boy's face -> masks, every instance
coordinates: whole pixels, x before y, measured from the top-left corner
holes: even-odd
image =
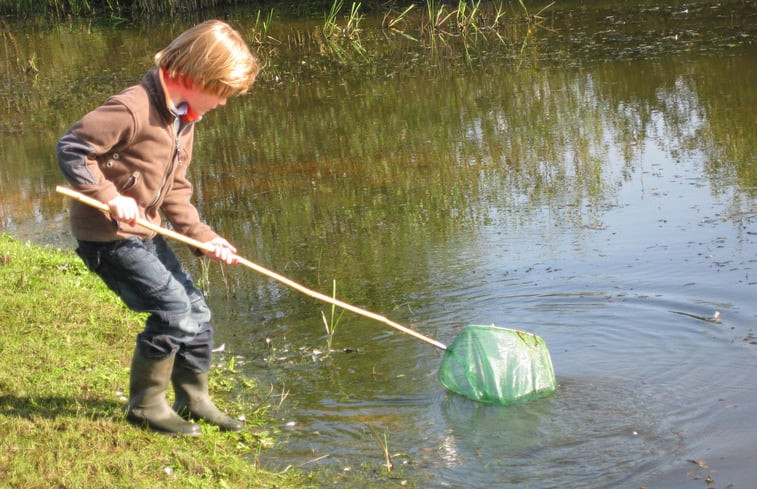
[[[187,89],[184,95],[185,100],[193,110],[200,116],[201,116],[220,105],[225,105],[227,99],[204,91],[193,87]]]

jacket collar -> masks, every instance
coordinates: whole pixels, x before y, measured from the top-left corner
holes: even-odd
[[[170,98],[163,79],[163,74],[158,67],[152,67],[145,75],[143,79],[143,83],[151,97],[155,101],[155,106],[162,116],[168,121],[174,120],[178,117],[181,118],[182,123],[196,122],[202,119],[188,104],[180,104],[178,107],[174,105]]]

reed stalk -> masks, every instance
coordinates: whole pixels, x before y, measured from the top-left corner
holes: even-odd
[[[337,20],[338,15],[343,6],[342,0],[334,0],[324,18],[323,33],[327,39],[331,39],[338,35],[340,29]]]
[[[411,4],[402,11],[395,15],[392,9],[385,13],[382,20],[382,27],[385,29],[397,29],[405,22],[408,15],[415,7],[415,4]]]
[[[378,31],[364,27],[366,16],[362,14],[363,3],[350,1],[349,9],[344,0],[331,0],[321,26],[305,31],[287,31],[277,37],[279,16],[273,9],[253,11],[246,36],[265,66],[263,78],[278,80],[287,77],[286,60],[281,59],[283,48],[301,50],[305,57],[300,67],[328,71],[344,67],[355,68],[382,60],[394,50],[411,51],[416,47],[417,55],[428,57],[428,66],[446,65],[452,60],[460,59],[468,63],[474,62],[480,50],[487,49],[489,40],[513,47],[514,56],[519,56],[517,47],[531,43],[529,35],[545,21],[543,13],[549,5],[534,13],[528,11],[527,2],[523,0],[504,6],[504,0],[496,0],[490,3],[479,0],[459,0],[454,4],[440,0],[425,0],[425,7],[414,4],[389,12],[379,19]],[[87,16],[95,8],[98,14],[120,22],[129,17],[147,18],[164,13],[191,16],[194,10],[242,3],[247,0],[91,0],[42,0],[38,3],[30,0],[14,0],[29,11],[42,12],[47,8],[48,16],[70,15],[73,10]],[[0,65],[0,75],[14,84],[36,78],[37,71],[44,68],[36,64],[35,59],[30,59],[28,68],[18,65],[14,39],[7,28],[3,28]],[[17,96],[5,106],[21,102],[21,98]],[[513,30],[513,23],[526,28]],[[20,59],[26,62],[29,55],[25,54]],[[525,40],[520,32],[526,30]]]
[[[381,450],[385,461],[384,465],[389,473],[393,470],[393,465],[392,458],[389,452],[388,445],[388,441],[386,431],[380,434],[378,432],[373,426],[368,424],[368,428],[369,428],[374,439]]]
[[[12,1],[2,0],[0,4],[0,14],[27,16],[39,15],[58,19],[69,18],[102,16],[106,18],[121,19],[121,15],[127,15],[133,18],[150,18],[156,15],[177,15],[189,12],[198,12],[224,6],[230,6],[245,3],[240,0],[16,0]]]
[[[268,13],[264,17],[262,11],[258,10],[256,14],[255,21],[251,29],[251,42],[256,45],[260,46],[272,43],[281,44],[278,40],[272,37],[269,32],[273,23],[274,13],[274,9],[270,9]]]
[[[541,8],[537,13],[531,14],[525,4],[524,0],[518,0],[519,3],[524,13],[525,18],[530,30],[537,27],[544,27],[542,22],[546,19],[542,15],[546,10],[552,7],[556,2],[554,1]]]
[[[338,315],[336,313],[336,306],[331,304],[330,317],[328,320],[324,311],[321,311],[322,318],[327,335],[327,343],[326,352],[324,358],[328,357],[332,351],[333,339],[335,333],[338,325],[345,311],[341,309]],[[332,287],[332,298],[336,299],[336,282],[334,279]]]
[[[455,11],[448,12],[443,3],[437,8],[437,4],[435,0],[426,0],[426,9],[428,17],[428,28],[429,32],[432,37],[440,33],[445,33],[444,29],[449,19],[455,15]]]
[[[338,16],[343,7],[343,0],[334,0],[329,10],[325,15],[323,28],[324,36],[328,39],[342,38],[352,40],[359,39],[359,34],[361,31],[360,24],[364,17],[360,11],[361,5],[359,2],[351,4],[350,11],[343,26],[338,23]]]
[[[464,35],[479,33],[481,30],[479,24],[481,17],[481,12],[480,7],[481,1],[468,3],[466,0],[459,0],[458,7],[455,12],[455,20],[456,26],[461,35],[466,36]]]
[[[206,257],[203,257],[198,260],[200,267],[200,274],[196,281],[197,288],[202,291],[206,298],[210,296],[210,259]]]
[[[341,25],[338,20],[339,15],[343,7],[343,0],[334,0],[324,18],[324,23],[322,28],[323,38],[322,50],[328,51],[335,56],[340,63],[347,64],[353,62],[352,52],[357,53],[361,59],[365,57],[366,51],[360,38],[361,29],[360,24],[364,17],[360,12],[361,3],[352,3],[345,24]]]

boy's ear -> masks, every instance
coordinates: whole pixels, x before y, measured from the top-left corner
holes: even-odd
[[[188,75],[183,75],[183,74],[178,76],[178,82],[188,89],[192,89],[194,85],[193,81],[192,80]]]
[[[188,89],[193,89],[194,84],[191,78],[187,75],[179,74],[175,76],[171,76],[170,74],[166,73],[166,78],[171,82],[175,84],[180,85]]]

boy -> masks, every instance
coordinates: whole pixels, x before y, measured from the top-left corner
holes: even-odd
[[[73,125],[57,143],[57,157],[62,172],[75,189],[110,206],[111,216],[75,201],[71,204],[71,230],[78,243],[77,253],[132,310],[149,313],[144,330],[138,335],[131,367],[127,420],[162,432],[188,436],[201,435],[200,427],[187,419],[203,419],[227,431],[241,431],[243,424],[219,411],[208,396],[208,377],[213,345],[211,315],[204,298],[164,240],[135,223],[138,216],[160,225],[162,214],[177,232],[214,246],[214,252],[202,252],[229,265],[237,262],[236,249],[200,220],[198,212],[190,201],[193,189],[187,178],[187,168],[191,160],[194,126],[205,113],[224,103],[229,96],[246,93],[260,70],[258,62],[238,32],[222,21],[211,20],[188,29],[155,55],[155,66],[145,75],[141,83],[114,96]],[[166,394],[170,381],[177,397],[173,409],[167,403]]]

